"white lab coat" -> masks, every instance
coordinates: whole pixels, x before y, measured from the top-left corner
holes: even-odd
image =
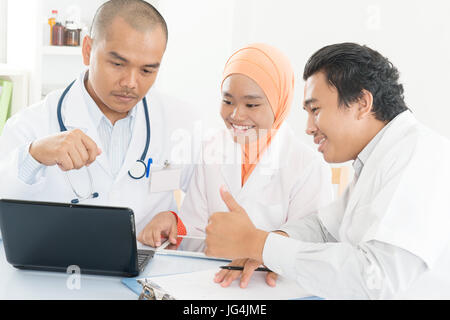
[[[352,183],[341,198],[330,205],[319,210],[317,221],[306,219],[282,227],[291,237],[302,241],[279,237],[272,235],[267,239],[263,255],[265,265],[283,275],[294,278],[311,293],[328,298],[450,298],[450,201],[449,193],[450,175],[450,142],[419,123],[408,110],[394,119],[367,160],[356,183]]]
[[[46,167],[43,174],[39,175],[35,184],[29,185],[20,180],[18,176],[19,165],[18,160],[18,148],[28,145],[36,139],[55,134],[60,132],[57,117],[57,104],[63,90],[59,90],[49,94],[43,101],[23,110],[8,121],[0,139],[0,197],[4,198],[56,202],[70,202],[75,197],[63,171],[58,166]],[[99,193],[99,198],[82,201],[82,204],[128,207],[134,210],[137,234],[151,220],[154,215],[162,211],[176,210],[176,204],[172,192],[149,193],[149,179],[135,180],[129,177],[128,171],[141,156],[144,149],[146,138],[146,124],[142,102],[138,102],[136,116],[131,141],[123,165],[115,179],[110,173],[108,160],[105,153],[101,154],[90,167],[93,178],[93,191]],[[168,117],[166,117],[166,108],[164,98],[156,93],[150,92],[147,96],[151,127],[151,140],[148,153],[145,159],[153,158],[153,166],[164,163],[169,157]],[[76,81],[64,100],[62,114],[63,121],[68,130],[79,128],[95,141],[98,146],[103,149],[97,132],[91,120],[82,95],[81,86],[83,77],[79,77]],[[88,184],[90,180],[86,179],[83,183]]]
[[[186,226],[188,235],[203,235],[210,216],[215,212],[228,210],[221,198],[219,191],[222,185],[226,186],[236,200],[246,211],[256,227],[268,231],[273,231],[291,219],[299,219],[314,212],[321,206],[328,204],[332,200],[333,194],[330,168],[317,153],[307,146],[299,142],[288,125],[284,123],[263,155],[245,184],[241,188],[241,168],[242,164],[241,147],[232,140],[230,133],[225,129],[203,144],[201,162],[196,167],[180,212],[181,219]]]

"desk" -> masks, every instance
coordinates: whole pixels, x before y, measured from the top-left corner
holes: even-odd
[[[97,299],[104,300],[137,300],[138,296],[121,283],[121,277],[98,276],[92,275],[81,275],[81,288],[78,290],[71,290],[67,288],[66,283],[69,275],[64,273],[23,270],[16,269],[8,263],[6,259],[2,241],[0,239],[0,300],[5,299],[39,299],[43,300],[47,299],[66,300],[70,299],[81,300],[93,300]],[[222,261],[163,255],[156,255],[149,263],[144,271],[139,277],[148,277],[158,275],[197,271],[218,267],[225,263]]]

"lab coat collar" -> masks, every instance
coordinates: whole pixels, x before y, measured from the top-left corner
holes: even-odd
[[[62,117],[65,125],[69,130],[69,127],[74,128],[78,128],[86,131],[89,127],[94,127],[94,120],[90,116],[88,112],[87,107],[83,95],[83,90],[84,82],[83,84],[84,73],[76,79],[74,84],[67,94],[63,102],[62,109]]]
[[[98,128],[100,123],[105,116],[99,108],[93,99],[88,92],[85,85],[85,81],[88,70],[85,71],[79,79],[80,83],[80,87],[86,107],[95,128]]]
[[[355,172],[355,176],[359,177],[360,173],[371,154],[380,140],[384,133],[387,129],[392,123],[392,121],[390,121],[390,122],[386,124],[364,148],[358,155],[356,159],[352,164]]]
[[[130,170],[137,160],[139,160],[144,150],[147,135],[146,134],[146,123],[143,104],[141,100],[134,108],[135,117],[131,140],[127,152],[125,159],[116,179],[118,181],[123,177],[128,174],[129,169]],[[148,107],[149,111],[149,115],[151,119],[150,105]],[[148,158],[144,158],[144,162],[146,162]],[[148,152],[150,152],[150,148]]]
[[[276,173],[281,168],[286,166],[286,159],[285,155],[289,152],[288,147],[289,144],[286,132],[288,129],[285,123],[283,124],[275,135],[274,135],[270,144],[262,155],[252,174],[249,177],[247,181],[242,188],[244,192],[250,192],[246,190],[261,190],[268,184],[269,184]]]
[[[410,127],[417,124],[417,120],[411,112],[408,110],[400,114],[395,118],[391,122],[377,144],[367,160],[363,168],[351,194],[349,196],[349,202],[346,210],[346,214],[353,211],[358,202],[362,192],[367,189],[367,183],[376,172],[381,160],[395,145],[399,137],[402,137],[404,132]]]
[[[84,76],[84,71],[76,81],[65,97],[62,107],[62,118],[67,129],[72,130],[77,128],[81,130],[92,139],[96,143],[98,147],[104,150],[104,148],[98,135],[97,127],[95,125],[92,118],[89,113],[83,97],[82,86],[84,86],[83,80]],[[103,153],[96,158],[96,162],[109,174],[111,175],[111,171],[106,153]]]
[[[221,145],[223,142],[223,154],[221,163],[218,164],[220,168],[221,173],[226,184],[228,189],[233,196],[233,197],[237,198],[240,193],[241,189],[241,168],[242,162],[241,149],[240,145],[234,142],[228,130],[224,130],[220,136],[222,140],[221,142],[215,141],[212,143],[217,143],[217,145],[213,146],[214,148]]]
[[[237,197],[238,202],[242,195],[251,192],[257,192],[263,188],[268,184],[279,169],[287,165],[286,159],[283,155],[288,153],[288,145],[289,145],[287,133],[288,127],[283,124],[273,138],[271,143],[262,156],[251,175],[243,186],[241,173],[242,169],[242,162],[241,147],[232,140],[228,133],[228,145],[224,157],[224,165],[221,165],[221,172],[226,183],[233,196]]]

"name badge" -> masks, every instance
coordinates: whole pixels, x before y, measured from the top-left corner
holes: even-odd
[[[171,191],[176,190],[180,188],[180,181],[181,177],[182,169],[181,167],[176,167],[169,165],[170,166],[161,167],[159,168],[155,166],[151,167],[150,171],[149,180],[149,187],[151,193]]]

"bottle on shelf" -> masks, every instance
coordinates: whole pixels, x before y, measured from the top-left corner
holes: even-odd
[[[80,36],[81,30],[82,29],[78,28],[77,24],[72,21],[66,21],[65,32],[65,45],[68,46],[79,46],[80,44]]]
[[[56,17],[56,22],[52,29],[52,45],[57,46],[63,46],[64,44],[64,27],[60,21],[59,16]]]
[[[53,28],[56,23],[56,18],[58,14],[58,11],[56,10],[52,10],[50,18],[48,19],[48,23],[50,27],[50,45],[52,45],[52,38]]]

